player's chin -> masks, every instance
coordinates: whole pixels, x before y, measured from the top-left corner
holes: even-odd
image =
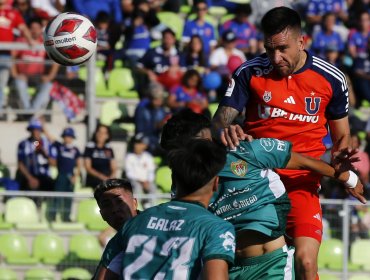
[[[290,68],[288,67],[276,67],[276,69],[280,76],[285,77],[289,76],[289,74],[290,76],[292,72]]]

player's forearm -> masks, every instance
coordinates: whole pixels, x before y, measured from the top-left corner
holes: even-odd
[[[219,106],[212,121],[212,133],[214,137],[218,138],[219,136],[219,131],[224,128],[230,126],[239,113],[237,110],[231,107],[223,106]]]
[[[348,171],[343,172],[339,174],[337,174],[334,168],[325,162],[314,158],[299,154],[299,153],[292,152],[291,158],[286,167],[288,169],[295,169],[310,170],[314,172],[323,176],[326,176],[331,178],[336,179],[342,182],[346,182],[349,177]]]
[[[351,142],[350,129],[349,124],[348,117],[344,117],[344,118],[336,120],[329,120],[329,124],[331,137],[333,144],[332,152],[340,151],[349,147],[351,147]]]
[[[207,280],[225,280],[229,279],[228,274],[228,265],[224,260],[214,259],[216,260],[211,260],[207,261],[203,269],[203,275],[202,279]]]

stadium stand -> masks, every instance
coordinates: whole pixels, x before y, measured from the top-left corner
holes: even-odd
[[[171,179],[171,171],[169,167],[167,166],[160,166],[156,171],[156,180],[155,182],[158,187],[165,193],[170,193],[171,191],[172,180]]]
[[[36,236],[33,241],[33,256],[38,259],[41,263],[55,265],[59,263],[65,258],[66,254],[64,246],[63,240],[60,236],[55,233],[41,233]]]
[[[17,229],[23,230],[27,229],[32,230],[44,230],[48,228],[47,223],[41,222],[37,208],[35,203],[32,199],[24,197],[17,197],[11,198],[6,202],[5,208],[6,206],[5,213],[5,222],[13,224]]]
[[[358,239],[353,242],[353,243],[351,247],[351,262],[355,264],[361,266],[361,268],[367,271],[370,271],[370,240],[368,239]]]
[[[24,280],[53,280],[56,278],[55,274],[51,271],[47,269],[38,268],[34,268],[34,269],[27,270],[25,274]]]
[[[17,276],[16,272],[10,269],[0,267],[0,279],[3,280],[17,280]]]
[[[96,236],[90,235],[92,234],[79,234],[73,235],[70,239],[70,244],[69,249],[70,257],[73,261],[73,259],[78,260],[96,261],[100,260],[101,255],[102,253],[102,249],[100,245]]]
[[[0,251],[1,255],[5,258],[5,261],[9,264],[17,264],[22,265],[20,264],[30,265],[35,264],[38,262],[37,258],[31,256],[29,249],[26,244],[26,240],[21,234],[17,233],[5,233],[0,236]]]
[[[105,229],[110,226],[101,218],[100,211],[95,199],[88,199],[80,202],[78,206],[77,220],[78,221],[76,222],[83,223],[87,229],[95,231],[100,231]]]
[[[84,269],[76,267],[72,268],[65,269],[62,273],[62,280],[76,279],[77,280],[90,280],[92,276],[90,272]]]

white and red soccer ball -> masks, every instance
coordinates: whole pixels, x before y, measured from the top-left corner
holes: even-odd
[[[67,13],[69,12],[60,14],[51,20],[46,27],[44,33],[44,44],[46,51],[51,59],[60,64],[65,65],[78,65],[88,60],[96,50],[97,44],[97,33],[95,28],[91,21],[84,16],[74,13]]]

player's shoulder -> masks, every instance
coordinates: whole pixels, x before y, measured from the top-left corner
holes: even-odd
[[[272,71],[273,67],[269,59],[266,54],[262,54],[252,59],[246,61],[242,64],[239,67],[235,72],[234,76],[239,76],[244,73],[246,72],[250,74],[250,75],[259,76],[266,75]]]
[[[311,69],[316,72],[322,76],[331,83],[340,83],[343,89],[347,88],[346,76],[345,75],[342,71],[335,66],[327,62],[319,57],[313,55],[312,58],[312,65]]]

